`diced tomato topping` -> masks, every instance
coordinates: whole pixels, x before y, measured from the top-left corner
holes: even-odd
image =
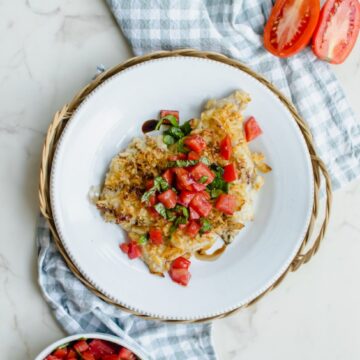
[[[206,180],[201,184],[206,185],[210,183],[214,180],[215,176],[208,166],[201,162],[200,162],[194,166],[191,171],[191,174],[193,178],[197,181],[199,181],[202,179],[200,178],[206,177]]]
[[[190,216],[190,220],[195,220],[200,219],[200,215],[190,206],[189,209],[190,215],[189,218]]]
[[[226,214],[231,215],[235,212],[236,206],[236,200],[235,196],[227,194],[221,194],[217,199],[215,206],[215,208],[222,212]]]
[[[226,135],[220,143],[220,155],[223,159],[228,160],[230,159],[232,152],[232,146],[231,137],[228,135]]]
[[[262,134],[262,131],[259,125],[255,119],[254,117],[251,117],[245,122],[244,127],[246,140],[249,142],[257,137]]]
[[[115,354],[115,347],[110,343],[106,341],[98,339],[93,339],[89,344],[90,350],[97,360],[105,355],[108,355]]]
[[[160,216],[160,214],[152,207],[148,207],[147,210],[152,217],[155,218],[159,218]]]
[[[174,175],[171,169],[167,169],[163,174],[162,176],[168,183],[170,185],[172,184],[174,177]]]
[[[184,141],[184,144],[192,150],[196,152],[197,153],[201,153],[206,147],[206,143],[204,139],[201,136],[197,135],[191,135],[187,137],[186,137]]]
[[[59,359],[65,359],[66,355],[67,357],[68,351],[66,347],[62,348],[59,348],[54,351],[52,355],[57,357]]]
[[[149,234],[151,242],[155,245],[159,245],[163,243],[163,237],[162,233],[160,229],[157,229],[153,228],[155,229],[150,229]]]
[[[129,250],[129,244],[125,243],[121,243],[119,246],[122,251],[127,254],[128,254]]]
[[[202,191],[201,193],[203,197],[207,200],[210,200],[210,194],[206,191]]]
[[[147,190],[148,190],[154,186],[154,179],[149,179],[151,180],[147,180],[145,185],[146,189]]]
[[[179,257],[173,261],[171,267],[174,269],[188,269],[191,263],[189,260],[183,257]]]
[[[204,184],[199,183],[196,183],[192,184],[192,187],[195,192],[199,192],[204,190],[206,189],[206,185]]]
[[[195,195],[195,192],[185,191],[187,190],[182,190],[179,195],[178,198],[178,203],[186,207],[187,207],[192,199]]]
[[[197,152],[193,151],[190,151],[187,156],[187,159],[190,160],[197,160],[201,157],[200,156]]]
[[[201,227],[201,226],[197,221],[193,220],[191,220],[187,226],[185,230],[186,234],[190,236],[191,237],[195,237],[198,233]]]
[[[73,349],[69,349],[67,356],[67,358],[65,359],[70,360],[77,359],[77,354]]]
[[[192,184],[195,182],[191,175],[188,171],[183,168],[174,168],[173,170],[176,175],[177,179],[177,187],[181,190],[185,190],[192,191],[193,189]]]
[[[138,244],[134,241],[133,241],[129,243],[129,247],[128,256],[130,259],[135,259],[141,256],[141,249]]]
[[[203,193],[197,193],[191,201],[190,204],[193,209],[201,216],[206,217],[208,216],[212,208],[212,206],[210,202],[208,202],[208,201]]]
[[[178,228],[182,230],[186,228],[187,224],[180,224],[179,223]]]
[[[175,207],[177,202],[177,194],[171,189],[169,189],[159,195],[158,196],[158,200],[162,203],[163,203],[166,208],[170,209]]]
[[[187,159],[187,155],[183,153],[178,153],[180,154],[174,155],[169,156],[169,160],[172,161],[181,160],[185,160]]]
[[[238,178],[237,173],[236,167],[234,163],[232,163],[227,165],[222,169],[224,169],[223,178],[226,182],[230,182],[234,181]]]
[[[178,121],[179,123],[179,111],[171,110],[161,110],[160,113],[160,118],[162,118],[168,115],[173,115]],[[165,120],[164,123],[166,123]]]
[[[191,277],[191,275],[187,269],[177,269],[171,268],[169,272],[169,274],[172,280],[177,283],[184,286],[187,286]]]
[[[150,206],[154,206],[155,205],[157,201],[156,200],[156,195],[151,195],[153,196],[150,196],[149,200],[149,204]]]
[[[77,341],[73,346],[73,347],[76,351],[81,353],[87,350],[89,347],[86,341],[84,340],[79,340],[81,341]]]
[[[119,358],[122,360],[135,360],[135,355],[129,350],[123,347],[122,347],[119,352]]]
[[[96,360],[95,356],[91,353],[93,352],[88,351],[84,351],[86,352],[81,353],[81,359],[84,360]]]

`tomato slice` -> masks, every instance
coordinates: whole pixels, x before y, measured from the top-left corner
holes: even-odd
[[[81,353],[85,351],[89,348],[89,346],[85,340],[79,340],[81,341],[77,341],[73,346],[74,350]]]
[[[192,184],[195,182],[191,175],[188,171],[183,168],[174,168],[173,170],[176,175],[177,179],[177,185],[178,189],[182,190],[186,190],[191,191],[193,190]]]
[[[231,215],[235,212],[236,206],[236,200],[235,196],[227,194],[221,194],[217,199],[216,203],[215,204],[215,208],[222,212],[226,214]]]
[[[232,152],[232,144],[231,137],[228,135],[226,135],[222,141],[220,143],[220,155],[223,159],[228,160],[230,159]]]
[[[320,10],[320,0],[277,0],[272,10],[264,31],[264,45],[267,50],[273,54],[280,57],[288,57],[297,53],[307,46],[310,40],[318,21]]]
[[[135,360],[136,358],[134,354],[129,350],[123,347],[122,347],[119,352],[119,359],[122,360]]]
[[[190,220],[195,220],[200,219],[200,217],[199,213],[190,206],[189,209],[189,214],[190,212],[189,216]]]
[[[214,180],[215,176],[208,166],[201,162],[200,162],[194,166],[193,167],[190,172],[192,176],[196,181],[201,181],[202,185],[206,185],[210,183]]]
[[[259,125],[254,117],[250,117],[245,123],[244,126],[245,136],[247,141],[249,142],[257,137],[262,134],[262,131]]]
[[[107,355],[115,354],[115,350],[113,345],[103,340],[97,339],[93,339],[89,344],[90,350],[97,360],[98,359],[102,357],[102,356]]]
[[[321,11],[318,25],[313,36],[312,47],[314,53],[319,58],[334,64],[340,64],[346,59],[354,46],[359,33],[360,25],[360,3],[356,0],[328,0],[325,4]]]
[[[191,275],[187,269],[177,269],[171,268],[169,272],[169,274],[172,280],[177,283],[184,286],[187,286],[191,277]]]
[[[190,204],[193,209],[201,216],[206,217],[208,216],[212,208],[211,204],[204,195],[203,193],[197,193],[191,201]]]
[[[184,143],[188,148],[196,152],[197,153],[201,153],[206,147],[206,143],[204,139],[199,135],[190,135],[185,138]]]
[[[234,163],[232,163],[225,166],[224,167],[223,179],[227,182],[231,182],[236,180],[238,176],[237,177],[237,172],[236,167]]]
[[[191,263],[189,260],[183,257],[177,257],[172,263],[171,267],[174,269],[188,269]]]
[[[190,160],[197,160],[201,157],[200,156],[197,152],[193,151],[190,151],[187,156],[187,159]]]
[[[163,174],[162,176],[168,183],[170,185],[172,184],[174,177],[174,173],[173,175],[172,169],[167,169]]]
[[[195,237],[198,233],[200,231],[201,225],[195,220],[191,220],[188,224],[186,228],[185,229],[186,234],[190,236],[191,237]]]
[[[138,244],[134,241],[133,241],[129,243],[129,247],[128,256],[130,259],[135,259],[141,256],[141,250]]]
[[[170,209],[175,207],[177,202],[177,194],[171,189],[169,189],[159,195],[157,197],[160,202],[163,203],[166,208]]]
[[[163,242],[163,238],[162,231],[159,229],[150,229],[149,234],[150,239],[153,244],[156,245],[161,245]]]
[[[181,191],[178,197],[178,203],[186,207],[187,207],[192,199],[195,195],[197,193],[193,192],[192,192],[184,190],[182,191]]]

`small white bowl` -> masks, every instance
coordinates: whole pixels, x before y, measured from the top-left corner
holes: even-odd
[[[128,349],[134,353],[139,359],[144,360],[150,360],[150,358],[144,353],[141,350],[137,349],[136,350],[127,343],[126,341],[114,336],[106,334],[100,333],[86,333],[82,334],[78,334],[66,337],[59,340],[53,343],[44,349],[34,360],[43,360],[61,345],[84,338],[85,339],[96,339],[105,340],[116,344],[124,347]]]

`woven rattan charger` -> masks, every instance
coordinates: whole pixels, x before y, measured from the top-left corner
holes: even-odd
[[[270,82],[241,63],[218,53],[204,52],[191,49],[182,49],[173,51],[163,51],[132,58],[102,73],[80,91],[76,95],[70,103],[65,105],[56,113],[52,122],[49,127],[43,148],[40,175],[39,196],[41,212],[48,222],[55,244],[69,267],[76,277],[88,288],[99,297],[105,301],[116,306],[121,309],[146,319],[155,319],[143,314],[132,311],[113,301],[100,292],[84,278],[65,251],[56,229],[51,208],[49,187],[52,162],[57,143],[64,128],[72,115],[88,94],[110,77],[130,67],[150,60],[171,57],[182,56],[204,58],[218,61],[242,70],[259,81],[271,90],[289,110],[300,129],[306,142],[311,159],[314,178],[314,200],[311,217],[307,231],[299,251],[288,268],[274,284],[250,302],[234,310],[213,317],[186,321],[157,319],[168,322],[192,323],[208,321],[226,317],[238,311],[242,308],[250,306],[259,300],[266,294],[280,284],[288,273],[296,270],[303,264],[307,263],[318,250],[325,233],[328,224],[332,197],[330,178],[323,163],[316,154],[311,134],[307,126],[298,114],[294,107]],[[326,194],[324,213],[320,222],[319,218],[319,190],[322,177],[324,179]],[[312,236],[315,222],[321,223],[317,236]],[[312,240],[311,245],[307,245]]]

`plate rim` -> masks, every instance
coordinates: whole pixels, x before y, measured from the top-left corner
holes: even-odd
[[[82,99],[80,103],[72,113],[61,134],[57,142],[52,161],[50,175],[50,184],[49,188],[50,196],[50,205],[57,233],[66,254],[79,272],[84,278],[95,290],[101,294],[103,299],[109,298],[113,304],[125,310],[140,316],[163,321],[178,321],[182,322],[197,321],[206,321],[232,313],[244,306],[255,301],[260,298],[273,288],[276,283],[286,274],[300,250],[309,227],[310,222],[315,199],[314,196],[314,176],[310,153],[304,136],[294,116],[290,110],[280,99],[278,95],[268,86],[251,74],[252,70],[237,60],[229,58],[251,72],[248,72],[236,67],[218,60],[188,55],[172,55],[170,51],[170,55],[158,58],[151,58],[129,66],[118,71],[99,84],[87,95]],[[71,121],[86,104],[99,90],[118,77],[127,72],[134,71],[136,68],[141,67],[153,62],[180,60],[185,60],[202,61],[215,63],[222,66],[229,67],[238,71],[254,80],[275,98],[290,116],[294,120],[290,122],[294,127],[303,146],[307,150],[305,156],[308,169],[309,178],[307,180],[309,183],[309,206],[303,230],[297,241],[297,245],[281,268],[266,284],[244,300],[229,308],[206,315],[180,317],[178,316],[166,316],[142,310],[125,303],[110,294],[105,290],[96,282],[91,279],[77,261],[64,240],[64,236],[56,214],[58,214],[55,203],[55,186],[56,168],[64,140],[75,122]],[[276,88],[277,92],[284,98],[287,99],[283,93]],[[219,54],[221,57],[228,58],[223,55]]]

